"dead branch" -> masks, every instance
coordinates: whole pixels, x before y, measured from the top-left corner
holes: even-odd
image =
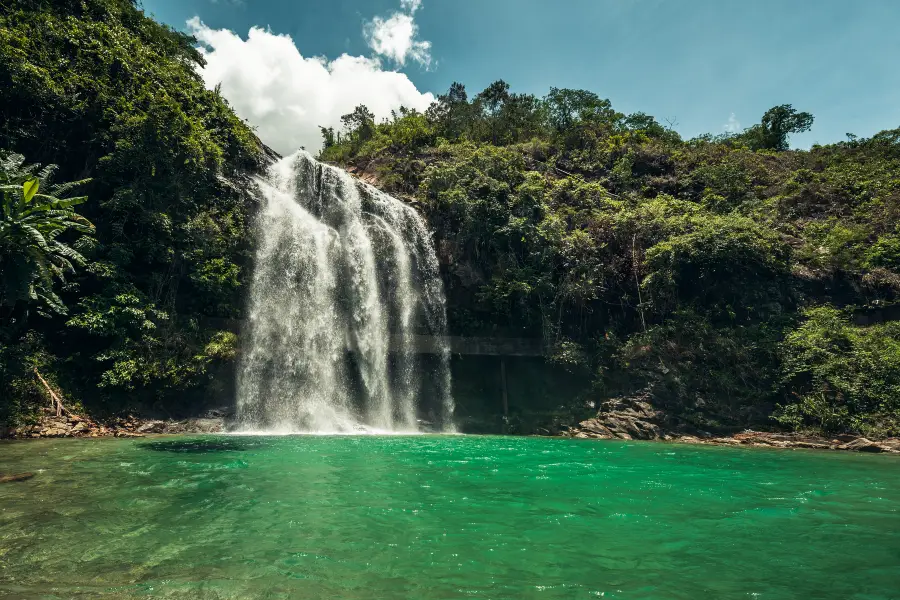
[[[60,396],[56,393],[45,379],[41,375],[35,366],[34,372],[38,379],[42,383],[49,394],[51,399],[51,408],[56,409],[56,416],[59,417],[65,412],[70,415],[74,414],[63,406]]]

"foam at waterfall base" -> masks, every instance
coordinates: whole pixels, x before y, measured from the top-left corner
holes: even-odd
[[[427,426],[421,429],[382,429],[371,427],[362,423],[354,423],[347,426],[332,430],[325,429],[321,430],[312,430],[294,429],[289,426],[258,430],[250,429],[239,429],[228,431],[226,435],[241,436],[344,436],[416,436],[442,434],[456,435],[455,431],[429,431]]]

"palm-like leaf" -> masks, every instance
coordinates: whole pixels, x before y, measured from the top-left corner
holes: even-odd
[[[69,231],[90,235],[94,233],[94,225],[72,208],[87,201],[86,197],[65,197],[74,189],[85,184],[90,180],[54,184],[50,181],[56,170],[55,166],[26,165],[24,157],[16,154],[0,156],[0,204],[0,277],[7,279],[1,289],[11,289],[17,282],[24,281],[27,288],[9,293],[7,297],[0,295],[0,303],[13,304],[20,299],[26,298],[44,305],[51,311],[65,314],[65,306],[53,290],[53,279],[63,279],[65,273],[74,271],[74,265],[83,266],[86,262],[84,256],[57,238]],[[23,264],[28,265],[31,275],[22,279],[20,272],[13,273],[11,269],[17,269]]]

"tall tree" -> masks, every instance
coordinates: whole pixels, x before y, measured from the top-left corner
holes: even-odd
[[[333,127],[327,127],[320,126],[320,130],[322,134],[323,138],[323,148],[329,148],[335,145],[338,141],[339,135],[335,131]]]
[[[437,99],[429,108],[426,114],[430,122],[438,128],[439,135],[452,140],[458,139],[464,132],[470,123],[471,115],[471,108],[465,86],[455,81],[446,94],[439,95]]]
[[[501,79],[492,83],[475,97],[474,102],[476,113],[480,114],[483,125],[480,137],[488,140],[495,144],[500,143],[501,126],[499,117],[504,107],[510,99],[509,84]]]
[[[356,134],[361,140],[365,140],[369,139],[374,131],[374,124],[375,115],[364,105],[358,105],[352,112],[341,116],[341,120],[347,133],[351,135]]]
[[[763,115],[761,123],[750,128],[742,136],[747,140],[752,148],[759,150],[763,149],[780,151],[789,150],[789,134],[809,131],[814,121],[814,116],[807,112],[799,112],[788,103],[771,108]]]

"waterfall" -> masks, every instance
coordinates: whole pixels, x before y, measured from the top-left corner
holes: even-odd
[[[437,427],[451,431],[453,409],[449,364],[450,354],[446,339],[446,303],[432,239],[423,219],[412,207],[361,182],[339,169],[319,163],[302,151],[276,162],[259,185],[263,204],[257,225],[257,247],[237,385],[238,430],[248,431],[295,432],[418,431],[418,417],[427,404]],[[438,340],[436,356],[425,358],[417,353],[416,334],[433,336]]]

